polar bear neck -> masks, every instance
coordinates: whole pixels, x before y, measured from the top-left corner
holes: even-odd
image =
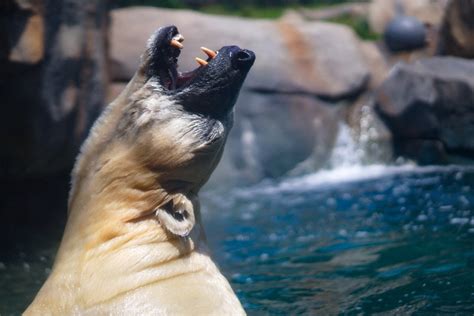
[[[93,300],[85,305],[101,302],[136,288],[171,278],[178,274],[188,273],[205,268],[211,263],[208,254],[198,206],[194,211],[196,218],[196,224],[190,237],[179,237],[166,231],[154,215],[154,210],[169,199],[169,188],[163,187],[160,174],[141,165],[133,156],[133,152],[123,143],[113,141],[108,135],[112,135],[124,103],[120,96],[115,104],[110,105],[94,127],[77,161],[73,175],[72,188],[69,202],[68,221],[49,283],[54,284],[57,276],[69,275],[67,288],[80,289],[80,291],[93,291],[97,294],[88,297]],[[199,187],[186,188],[198,194]],[[106,150],[100,150],[106,146]]]
[[[70,206],[69,217],[64,235],[50,279],[55,280],[55,275],[68,275],[69,286],[84,292],[94,291],[95,295],[87,295],[88,301],[84,305],[94,305],[137,288],[159,282],[182,274],[191,273],[205,269],[212,263],[209,258],[199,212],[199,208],[195,209],[196,224],[190,237],[179,237],[169,233],[162,227],[152,211],[167,199],[167,191],[156,182],[156,175],[145,170],[126,157],[127,151],[117,145],[109,148],[107,156],[100,158],[104,161],[94,172],[93,176],[83,177]]]

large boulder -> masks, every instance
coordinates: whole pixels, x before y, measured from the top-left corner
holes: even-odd
[[[451,57],[435,57],[418,61],[412,64],[398,64],[392,71],[389,77],[381,86],[377,93],[376,100],[376,109],[393,134],[396,153],[413,158],[423,163],[438,163],[449,162],[452,155],[474,159],[474,98],[474,61]]]
[[[240,95],[236,112],[234,127],[229,137],[224,155],[220,164],[210,180],[209,186],[215,186],[225,184],[237,184],[242,182],[256,182],[266,178],[276,178],[289,173],[311,157],[312,166],[306,166],[305,172],[312,171],[321,167],[328,158],[337,132],[340,111],[338,107],[306,95],[264,94],[243,90]]]
[[[378,87],[386,78],[390,70],[390,65],[380,46],[381,45],[371,41],[363,41],[360,46],[362,54],[366,64],[369,65],[370,79],[368,85],[369,90],[372,90]]]
[[[236,121],[221,162],[210,183],[229,183],[233,180],[258,181],[265,177],[277,177],[289,172],[314,153],[316,148],[322,161],[328,154],[336,131],[339,111],[333,108],[348,102],[366,88],[370,74],[357,38],[352,30],[342,25],[319,22],[306,22],[297,18],[288,18],[276,21],[247,19],[207,15],[189,11],[180,11],[152,8],[136,7],[112,11],[112,22],[111,53],[113,66],[112,75],[116,82],[129,80],[138,65],[139,56],[149,35],[160,25],[176,24],[185,38],[184,47],[179,61],[181,70],[196,68],[194,57],[203,57],[200,46],[217,49],[222,46],[232,44],[251,49],[256,52],[257,60],[245,83],[236,106]]]

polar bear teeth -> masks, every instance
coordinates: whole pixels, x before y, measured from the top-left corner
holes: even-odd
[[[208,62],[198,57],[195,57],[196,62],[200,65],[203,66],[209,65],[208,64]]]
[[[182,44],[176,40],[171,40],[171,46],[181,49],[184,47],[183,44]]]
[[[217,52],[205,47],[201,47],[200,49],[208,56],[208,61],[198,57],[195,58],[196,62],[201,66],[207,66],[209,60],[214,58],[217,56],[218,52]],[[170,44],[172,46],[179,49],[183,49],[184,45],[181,43],[184,41],[184,37],[180,34],[177,34],[171,39]]]
[[[171,40],[170,45],[177,48],[181,49],[185,46],[181,43],[184,41],[184,37],[180,34],[176,34]]]
[[[217,56],[217,52],[214,51],[208,48],[204,47],[200,47],[200,48],[208,57],[212,59],[213,58]]]
[[[196,62],[200,65],[202,66],[206,66],[207,65],[209,60],[214,58],[217,56],[218,52],[217,52],[205,47],[201,47],[200,49],[208,56],[208,60],[206,61],[198,57],[195,58]]]

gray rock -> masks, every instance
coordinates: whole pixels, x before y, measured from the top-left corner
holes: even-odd
[[[376,98],[376,109],[393,134],[396,151],[416,159],[423,156],[423,160],[429,161],[446,162],[446,153],[452,153],[474,158],[474,140],[472,136],[474,132],[474,61],[451,57],[437,57],[418,61],[413,64],[400,64],[395,67],[387,80],[381,85]],[[427,147],[428,154],[422,149]],[[427,156],[432,156],[428,160]]]
[[[266,95],[243,90],[239,98],[239,104],[249,104],[253,106],[241,106],[236,108],[234,127],[229,137],[224,155],[219,165],[213,175],[208,186],[246,182],[251,183],[257,182],[265,178],[276,178],[292,172],[299,164],[311,158],[315,158],[313,163],[303,171],[312,171],[322,166],[329,156],[337,130],[339,115],[338,108],[309,96],[299,96],[279,94]]]

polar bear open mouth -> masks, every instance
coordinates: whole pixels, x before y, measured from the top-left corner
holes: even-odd
[[[197,68],[191,71],[182,73],[178,71],[178,58],[183,47],[184,37],[180,34],[175,26],[169,26],[158,29],[148,41],[147,52],[149,60],[148,77],[157,77],[162,87],[169,91],[176,91],[183,90],[197,82],[200,77],[208,81],[219,81],[220,77],[225,77],[230,84],[234,80],[240,82],[242,78],[236,77],[244,77],[255,61],[255,56],[253,52],[236,46],[225,46],[216,51],[203,47],[200,49],[208,56],[207,60],[195,58],[199,65]]]

